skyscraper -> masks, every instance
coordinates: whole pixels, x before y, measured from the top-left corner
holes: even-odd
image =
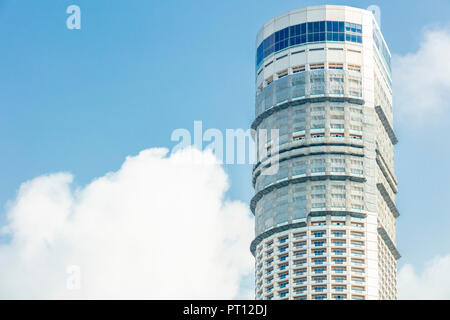
[[[269,134],[266,141],[260,141],[259,158],[253,170],[254,196],[250,204],[256,220],[256,237],[251,244],[251,250],[256,260],[255,267],[256,299],[397,299],[396,262],[400,255],[396,247],[396,218],[400,215],[394,202],[398,184],[394,172],[394,146],[397,142],[393,129],[390,53],[376,20],[370,11],[344,6],[325,5],[293,10],[272,19],[264,25],[257,35],[255,120],[252,124],[252,129],[279,129],[279,140]],[[275,175],[266,173],[275,154],[277,154],[279,167]]]

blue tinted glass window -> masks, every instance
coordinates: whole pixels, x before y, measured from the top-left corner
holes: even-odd
[[[261,43],[257,50],[257,65],[259,65],[263,59],[263,46]]]
[[[295,25],[297,26],[291,26],[289,31],[290,37],[295,36],[300,34],[300,25]]]
[[[338,22],[337,21],[333,21],[333,32],[338,32],[339,28],[338,26]]]
[[[320,24],[320,32],[324,32],[325,30],[325,21],[321,21]]]
[[[314,22],[314,31],[315,33],[320,32],[320,22]]]
[[[296,37],[292,37],[291,36],[289,45],[292,46],[297,44]]]
[[[351,30],[350,23],[346,22],[345,25],[346,31],[350,31]]]
[[[301,32],[302,34],[306,34],[306,23],[302,23],[304,24],[301,24]]]
[[[362,43],[362,27],[360,24],[356,24],[340,21],[316,21],[294,25],[278,31],[266,38],[257,49],[256,59],[258,66],[267,57],[274,53],[285,49],[290,46],[294,46],[310,42],[337,41],[350,41],[356,43]],[[377,46],[383,54],[388,56],[387,51],[383,46],[380,47],[377,37],[374,36],[375,41]]]

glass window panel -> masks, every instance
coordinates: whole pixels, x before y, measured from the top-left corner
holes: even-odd
[[[314,31],[315,33],[320,32],[320,22],[314,22]]]
[[[350,28],[350,23],[347,22],[345,23],[346,31],[350,31],[351,27]]]
[[[325,21],[322,21],[318,24],[320,24],[320,32],[324,32],[325,30]]]
[[[338,22],[337,21],[333,21],[333,32],[338,32],[339,28],[338,26]]]
[[[326,24],[327,31],[332,31],[332,22],[331,21],[327,21]]]
[[[333,37],[332,32],[327,32],[327,41],[332,41]]]
[[[358,33],[362,33],[362,26],[358,24],[356,27]]]
[[[306,34],[306,23],[302,23],[304,24],[301,24],[301,32],[302,34]]]

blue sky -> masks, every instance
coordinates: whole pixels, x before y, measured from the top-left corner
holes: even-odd
[[[75,185],[84,186],[94,178],[119,168],[127,155],[134,155],[144,148],[175,146],[169,139],[175,128],[193,129],[193,120],[202,120],[204,128],[249,128],[254,112],[254,73],[255,39],[258,29],[269,19],[288,10],[315,4],[342,4],[364,8],[376,3],[381,8],[383,34],[393,54],[402,56],[419,50],[424,28],[439,28],[449,26],[450,2],[446,0],[422,1],[271,1],[267,0],[237,1],[218,1],[70,0],[22,1],[0,0],[0,36],[2,43],[0,54],[0,141],[0,221],[4,220],[7,201],[13,199],[21,183],[44,174],[65,171],[75,174]],[[396,132],[400,142],[396,150],[396,168],[400,191],[397,204],[402,215],[398,221],[398,247],[403,256],[399,264],[409,263],[421,269],[423,261],[450,253],[450,242],[448,206],[450,169],[448,141],[437,138],[445,133],[449,123],[446,115],[431,125],[413,125],[396,117]],[[231,165],[225,168],[232,183],[226,197],[247,202],[254,193],[250,182],[250,166]],[[82,30],[67,30],[65,23],[67,18],[66,9],[71,4],[79,5],[82,12]]]

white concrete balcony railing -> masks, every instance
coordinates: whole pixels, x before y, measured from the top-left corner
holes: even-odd
[[[332,249],[331,251],[331,255],[334,256],[346,256],[346,251],[339,251]]]
[[[347,289],[346,288],[342,289],[337,288],[333,288],[331,289],[332,293],[347,293]]]
[[[321,243],[312,243],[311,246],[313,248],[322,248],[327,247],[327,243],[325,242]]]
[[[351,282],[355,284],[365,284],[365,280],[360,280],[352,279]]]
[[[339,248],[344,247],[346,246],[346,242],[331,242],[331,246],[334,247],[341,247]]]
[[[331,282],[334,283],[344,283],[348,280],[344,279],[332,279]]]

